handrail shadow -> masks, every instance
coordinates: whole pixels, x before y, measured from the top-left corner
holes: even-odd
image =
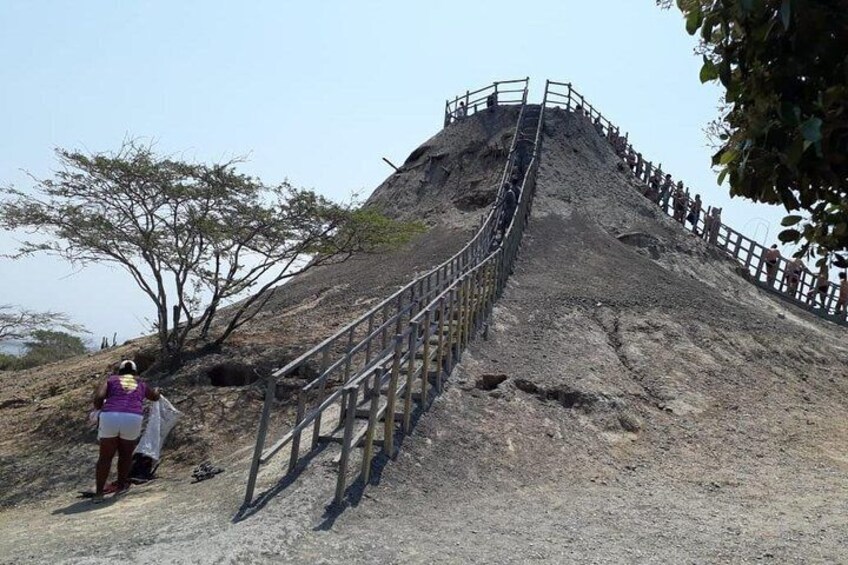
[[[232,523],[237,523],[249,518],[257,513],[261,510],[274,498],[297,480],[312,460],[313,460],[327,449],[328,444],[322,444],[299,459],[297,464],[292,471],[283,476],[277,483],[255,497],[253,502],[249,505],[242,505],[232,519]]]

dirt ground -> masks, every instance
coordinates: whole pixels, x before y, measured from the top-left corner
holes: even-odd
[[[196,485],[165,468],[161,479],[100,508],[75,500],[71,494],[48,497],[0,513],[0,562],[148,563],[848,563],[848,434],[845,330],[818,319],[752,287],[729,260],[677,226],[638,194],[606,143],[582,120],[554,111],[547,116],[537,198],[515,272],[492,317],[488,340],[475,340],[450,379],[447,390],[419,420],[394,461],[379,460],[372,486],[352,488],[342,509],[328,506],[334,484],[333,447],[315,455],[292,482],[278,483],[286,454],[260,476],[261,505],[245,517],[238,514],[250,445],[220,459],[226,473]],[[494,389],[481,384],[486,375],[504,376]]]

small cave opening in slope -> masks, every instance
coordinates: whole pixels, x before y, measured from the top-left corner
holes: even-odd
[[[504,374],[483,374],[475,381],[475,388],[486,391],[492,391],[496,389],[504,382],[508,379],[508,376]]]
[[[214,366],[207,372],[211,385],[217,387],[238,387],[252,384],[259,379],[258,373],[251,367],[245,364],[234,362],[225,362]]]

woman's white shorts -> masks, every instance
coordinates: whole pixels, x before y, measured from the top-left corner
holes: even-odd
[[[98,435],[98,439],[113,438],[117,437],[124,440],[137,440],[141,431],[143,417],[137,414],[120,412],[101,412],[99,416]]]

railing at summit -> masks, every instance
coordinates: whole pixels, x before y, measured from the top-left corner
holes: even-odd
[[[801,272],[795,292],[790,292],[787,274],[790,262],[782,256],[770,273],[765,260],[766,247],[722,223],[716,223],[712,230],[708,229],[709,222],[707,214],[710,208],[704,208],[694,223],[685,217],[680,223],[695,234],[706,239],[741,264],[753,281],[760,286],[777,292],[803,306],[809,304],[811,294],[814,302],[820,298],[816,286],[817,276],[808,270]],[[601,113],[568,83],[547,81],[546,89],[547,95],[545,104],[550,107],[559,107],[571,112],[582,113],[593,125],[600,135],[607,139],[622,158],[639,155],[628,140],[629,134],[621,135],[621,130]],[[819,316],[844,325],[846,317],[837,315],[835,307],[839,289],[836,284],[829,282],[822,309],[810,310]],[[640,159],[635,162],[634,175],[647,186],[653,176],[663,177],[662,165],[656,166],[651,162]],[[659,204],[662,211],[674,218],[672,198],[667,197]],[[687,190],[685,210],[689,210],[692,202]]]
[[[516,164],[515,154],[522,122],[525,118],[527,81],[505,81],[475,92],[481,93],[504,84],[524,83],[520,99],[521,109],[494,203],[476,234],[458,253],[424,275],[415,279],[350,324],[273,374],[268,378],[253,457],[247,483],[243,508],[252,505],[259,469],[284,448],[290,445],[288,473],[295,469],[301,456],[301,441],[304,432],[311,433],[308,452],[316,450],[321,442],[341,443],[335,502],[341,502],[346,488],[348,463],[352,449],[360,445],[364,447],[361,477],[368,483],[374,444],[381,443],[388,456],[394,455],[395,421],[399,419],[403,433],[409,432],[413,401],[417,398],[422,409],[426,407],[432,390],[441,391],[443,375],[449,374],[471,337],[480,328],[501,292],[516,255],[534,189],[543,105],[532,149],[532,159],[522,179],[522,189],[516,213],[496,247],[494,243],[500,217],[504,185]],[[270,424],[270,416],[279,380],[292,375],[310,378],[310,382],[298,391],[294,425],[269,447],[265,446]],[[330,416],[336,418],[332,433],[322,434],[322,426]],[[381,419],[384,423],[383,440],[374,440]],[[368,425],[356,431],[355,422],[366,418]],[[413,386],[420,377],[420,393],[413,392]],[[338,407],[338,413],[330,414],[333,407]],[[342,385],[331,390],[336,381]]]
[[[490,85],[474,91],[468,91],[463,95],[458,95],[452,100],[446,100],[445,104],[444,121],[445,128],[456,120],[472,115],[485,108],[500,105],[524,105],[527,101],[529,78],[503,81],[497,81]]]

